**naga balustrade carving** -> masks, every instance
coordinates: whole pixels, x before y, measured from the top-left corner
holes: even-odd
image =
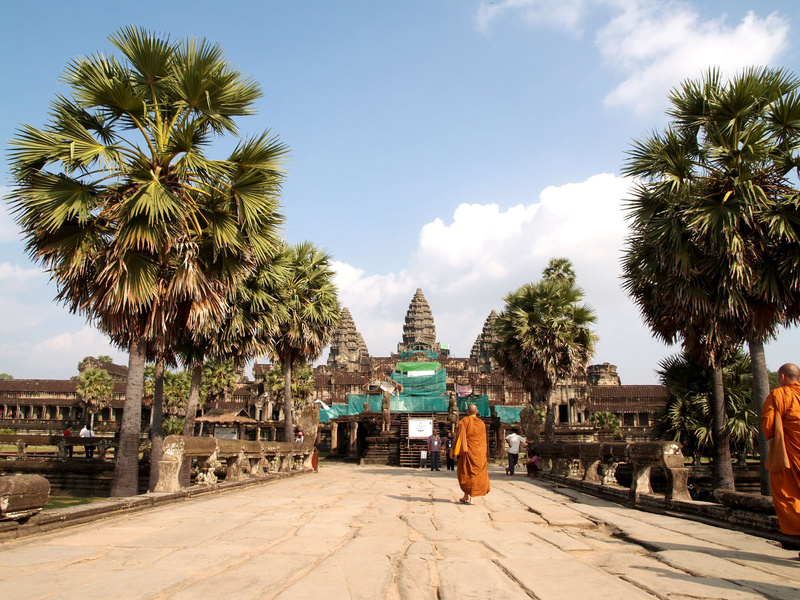
[[[543,472],[555,477],[580,480],[604,486],[618,485],[615,475],[618,463],[626,463],[631,467],[633,477],[628,497],[633,503],[638,503],[641,496],[653,493],[650,479],[652,467],[661,467],[667,478],[666,500],[691,500],[688,488],[688,479],[689,469],[685,466],[680,444],[674,442],[654,441],[650,442],[566,443],[539,443],[529,444],[529,452],[537,451],[543,463]]]
[[[217,482],[216,469],[225,463],[227,468],[225,481],[240,481],[248,479],[262,478],[279,471],[304,470],[311,470],[314,447],[311,442],[302,443],[235,440],[186,436],[169,436],[164,440],[162,459],[159,463],[159,476],[155,492],[175,492],[182,489],[178,478],[183,460],[197,459],[199,471],[195,482],[199,485],[210,485]]]

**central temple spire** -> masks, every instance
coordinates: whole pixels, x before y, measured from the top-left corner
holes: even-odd
[[[423,294],[422,290],[418,287],[412,299],[407,312],[403,328],[403,338],[402,342],[398,344],[398,353],[408,350],[414,342],[426,344],[432,350],[438,350],[438,345],[436,342],[436,332],[432,312]]]

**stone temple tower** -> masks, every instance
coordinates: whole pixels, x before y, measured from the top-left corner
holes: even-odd
[[[421,342],[428,345],[433,350],[438,352],[439,346],[436,342],[436,332],[432,312],[423,294],[422,290],[418,288],[413,297],[406,315],[403,330],[403,337],[402,342],[398,344],[398,353],[402,352],[409,349],[411,344],[417,342]]]
[[[367,347],[361,334],[357,330],[348,308],[344,307],[342,311],[340,325],[333,334],[327,364],[329,368],[353,372],[359,371],[361,359],[369,356]]]
[[[474,343],[469,358],[477,360],[478,366],[478,371],[482,373],[488,373],[498,368],[497,364],[492,355],[492,347],[497,339],[497,335],[494,330],[494,324],[499,315],[493,309],[485,322],[481,332]]]

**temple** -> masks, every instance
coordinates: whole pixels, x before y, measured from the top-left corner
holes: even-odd
[[[491,351],[496,338],[493,325],[498,315],[494,310],[487,316],[467,358],[452,357],[449,346],[437,339],[433,313],[421,289],[416,290],[408,307],[396,353],[381,357],[371,355],[350,311],[343,307],[339,329],[334,332],[327,362],[314,368],[314,398],[327,406],[320,411],[320,448],[370,462],[414,463],[413,448],[421,449],[421,442],[408,439],[409,419],[415,426],[420,419],[432,420],[432,426],[444,433],[471,402],[477,404],[488,427],[494,454],[503,454],[502,440],[508,428],[519,426],[520,411],[529,403],[529,396],[520,383],[496,364]],[[623,438],[633,441],[648,439],[655,412],[663,406],[665,391],[660,385],[622,385],[614,364],[592,364],[569,381],[559,382],[554,392],[558,438],[567,441],[592,440],[597,428],[590,423],[591,414],[606,410],[619,416]],[[36,432],[57,433],[66,428],[66,422],[83,419],[83,407],[76,392],[77,378],[65,381],[47,380],[0,380],[0,416],[3,426],[27,433]],[[241,436],[272,440],[281,439],[282,415],[280,400],[263,384],[272,364],[254,364],[252,381],[244,376],[234,390],[224,398],[205,405],[198,416],[205,413],[238,415]],[[107,370],[115,380],[114,400],[96,416],[96,431],[108,433],[116,432],[121,417],[127,368],[88,357],[79,365],[80,371],[93,366]],[[142,410],[145,428],[150,413],[147,403]],[[213,434],[213,426],[205,431]]]

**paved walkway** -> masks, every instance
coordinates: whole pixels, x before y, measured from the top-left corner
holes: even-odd
[[[795,552],[784,551],[762,539],[685,520],[639,512],[522,476],[507,478],[497,466],[491,471],[493,491],[475,507],[454,503],[460,494],[453,474],[408,469],[324,464],[320,473],[302,476],[55,532],[0,544],[0,599],[69,598],[272,599],[490,599],[699,599],[800,599],[800,563]]]

